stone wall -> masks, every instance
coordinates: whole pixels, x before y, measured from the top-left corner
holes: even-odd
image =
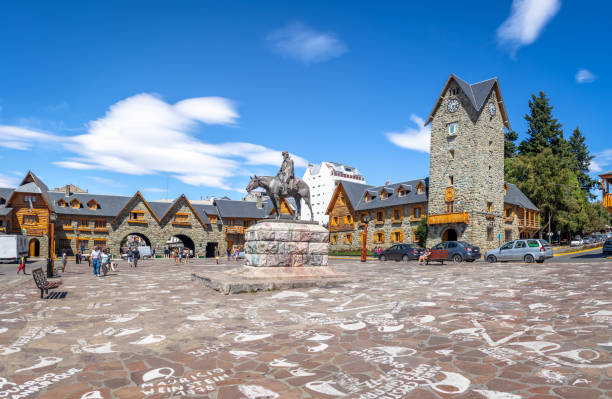
[[[446,214],[445,190],[451,186],[450,176],[454,177],[452,184],[455,190],[454,212],[468,212],[470,222],[466,225],[446,225],[430,226],[427,245],[432,246],[441,241],[442,234],[449,228],[457,228],[458,239],[478,246],[484,251],[496,247],[498,233],[504,235],[504,222],[503,218],[504,204],[504,126],[495,91],[491,92],[480,113],[476,112],[468,99],[461,90],[458,95],[451,96],[449,91],[459,87],[452,81],[433,117],[430,154],[429,214]],[[447,105],[451,98],[457,98],[460,103],[459,109],[452,113],[447,112]],[[458,122],[458,133],[452,137],[447,135],[448,123]],[[493,102],[497,111],[494,116],[490,115],[487,109],[488,102]],[[487,219],[487,202],[492,202],[492,218]],[[493,230],[493,240],[487,240],[487,230],[490,226]]]

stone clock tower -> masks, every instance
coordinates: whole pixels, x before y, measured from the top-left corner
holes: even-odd
[[[428,236],[427,245],[431,247],[441,241],[464,241],[480,247],[483,254],[487,250],[498,246],[498,235],[504,233],[504,127],[510,128],[496,77],[473,85],[451,74],[444,87],[426,123],[431,123],[430,164],[428,204]]]

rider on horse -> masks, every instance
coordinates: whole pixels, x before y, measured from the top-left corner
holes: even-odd
[[[282,188],[281,192],[286,195],[294,188],[295,182],[294,167],[294,162],[290,157],[288,151],[283,151],[283,162],[279,171],[277,175],[282,184]]]

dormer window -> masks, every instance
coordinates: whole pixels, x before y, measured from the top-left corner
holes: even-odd
[[[455,96],[459,94],[459,88],[451,88],[449,91],[449,95],[451,96]]]
[[[508,186],[506,182],[504,185],[504,195],[507,195]]]
[[[423,185],[420,181],[419,184],[417,186],[417,194],[424,194],[425,189],[424,184]]]
[[[61,207],[67,207],[68,205],[68,203],[62,199],[60,199],[57,203],[58,206]]]
[[[70,207],[73,208],[81,208],[82,206],[82,205],[78,199],[73,199],[70,203]]]
[[[388,198],[389,194],[388,195],[387,191],[383,190],[380,195],[381,196],[381,200],[384,200]]]
[[[96,201],[92,199],[87,204],[89,209],[96,210],[100,209],[100,205]]]
[[[447,125],[447,135],[449,136],[453,136],[457,134],[458,130],[458,123],[456,122],[452,122]]]

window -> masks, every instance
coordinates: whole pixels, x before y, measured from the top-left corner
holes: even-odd
[[[392,217],[393,221],[397,222],[403,220],[403,209],[401,208],[396,208],[393,210]]]
[[[413,207],[412,210],[412,215],[413,219],[420,219],[422,216],[422,211],[421,207]]]
[[[97,229],[102,229],[106,228],[106,220],[95,220],[94,223],[94,227]]]
[[[398,192],[398,196],[401,197],[407,196],[408,192],[406,189],[402,188],[400,188]]]
[[[526,244],[525,241],[516,241],[514,248],[526,248]]]
[[[447,125],[447,130],[448,128],[447,134],[448,136],[452,136],[457,134],[458,130],[458,123],[456,122],[452,122]]]
[[[82,206],[78,199],[73,199],[70,203],[71,208],[81,208]]]
[[[352,234],[351,235],[350,233],[345,235],[343,240],[344,244],[350,245],[351,244],[353,239]]]
[[[421,182],[419,182],[417,186],[417,194],[423,194],[425,189],[424,184]]]
[[[94,239],[94,243],[93,241],[94,246],[99,246],[97,247],[102,248],[106,247],[106,240],[104,239]]]
[[[451,174],[451,176],[449,176],[449,184],[452,186],[454,183],[454,178]]]
[[[58,242],[58,247],[61,249],[70,249],[71,247],[71,240],[69,239],[59,239]]]
[[[509,241],[512,240],[512,230],[508,229],[506,230],[505,231],[505,241]]]
[[[339,223],[339,217],[335,216],[332,219],[332,224],[333,226],[337,226]]]
[[[384,211],[377,211],[376,214],[376,223],[384,223]]]
[[[396,242],[394,243],[401,242],[399,243],[403,242],[403,232],[399,230],[398,230],[391,232],[391,242]]]
[[[446,213],[454,213],[454,201],[449,201],[451,202],[446,202]]]
[[[38,216],[36,215],[23,215],[23,219],[22,220],[23,224],[37,224],[38,222]]]
[[[455,151],[453,150],[449,150],[450,158],[453,159],[454,159],[455,155]]]
[[[492,202],[487,202],[487,213],[492,213],[493,211],[493,206]]]
[[[94,200],[90,200],[87,205],[88,205],[88,208],[94,210],[100,209],[100,205]]]
[[[514,242],[510,241],[512,242],[509,242],[501,246],[500,250],[505,250],[512,249],[514,244]]]
[[[348,215],[344,216],[344,223],[347,224],[351,224],[353,223],[353,219],[351,215]]]
[[[30,195],[25,195],[24,198],[24,203],[28,203],[30,202],[35,203],[36,201],[36,196]]]
[[[85,251],[89,250],[88,249],[89,243],[89,239],[87,238],[82,238],[77,240],[77,247],[80,251],[82,249]]]
[[[384,232],[380,231],[379,231],[374,234],[374,243],[384,243],[385,241],[385,236]]]
[[[58,206],[61,207],[66,207],[68,206],[67,202],[62,199],[60,199],[57,203]]]
[[[62,224],[63,229],[72,229],[72,221],[69,219],[64,219],[60,220],[60,222],[61,226]]]
[[[145,221],[144,216],[144,211],[131,211],[130,214],[130,221],[139,222],[143,222]]]
[[[505,182],[504,187],[504,195],[507,195],[507,192],[508,186]]]
[[[494,234],[493,227],[487,227],[487,241],[493,241],[494,239]]]
[[[336,245],[338,240],[338,235],[336,234],[332,234],[330,237],[330,244],[332,245]]]
[[[177,213],[175,214],[174,223],[185,224],[189,223],[189,217],[188,213]]]
[[[449,91],[449,96],[455,96],[459,94],[459,88],[451,88]]]
[[[338,200],[340,205],[345,205],[345,203],[344,199],[342,195],[339,195]]]
[[[360,223],[366,223],[365,219],[368,217],[368,213],[360,213],[359,219],[360,217]]]
[[[218,222],[218,218],[217,216],[213,216],[209,215],[208,218],[209,222],[214,224]]]
[[[87,219],[77,219],[77,227],[80,228],[85,228],[89,227],[89,220]]]
[[[418,242],[418,238],[416,234],[418,229],[414,228],[412,230],[412,240],[414,243]]]

